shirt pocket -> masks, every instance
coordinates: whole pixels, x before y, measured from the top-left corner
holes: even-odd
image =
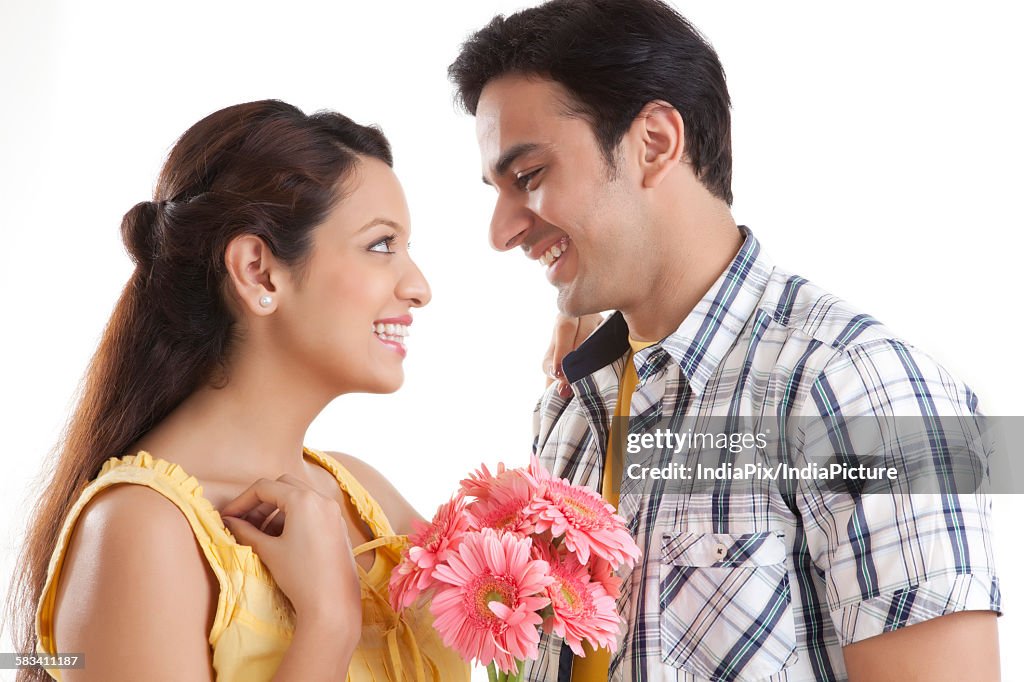
[[[785,564],[787,549],[782,532],[767,531],[741,534],[720,534],[681,532],[665,533],[662,538],[659,578],[659,625],[663,661],[701,679],[715,681],[764,679],[792,665],[797,661],[795,629],[788,572]]]

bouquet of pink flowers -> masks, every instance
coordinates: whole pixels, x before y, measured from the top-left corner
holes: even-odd
[[[458,651],[464,658],[487,666],[491,680],[521,680],[524,660],[538,657],[539,626],[562,637],[576,655],[584,656],[583,639],[593,646],[614,649],[622,620],[615,609],[622,581],[615,573],[621,565],[633,566],[641,553],[612,506],[592,490],[551,476],[533,456],[527,469],[507,469],[500,462],[494,475],[484,466],[462,481],[456,496],[440,506],[432,521],[418,526],[390,580],[390,601],[397,612],[422,598],[432,597],[430,609],[445,645]]]

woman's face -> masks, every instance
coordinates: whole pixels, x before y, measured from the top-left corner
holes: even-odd
[[[375,158],[361,157],[355,169],[344,181],[344,196],[322,224],[314,229],[312,251],[302,279],[294,283],[286,305],[278,307],[280,340],[293,352],[296,363],[315,382],[323,382],[336,394],[351,392],[387,393],[397,390],[404,379],[402,364],[406,351],[404,336],[412,320],[411,311],[430,301],[430,287],[409,254],[410,218],[403,190],[391,168]]]

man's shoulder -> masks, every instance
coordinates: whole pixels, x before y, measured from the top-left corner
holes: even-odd
[[[771,351],[771,357],[786,357],[788,361],[776,361],[776,369],[792,377],[799,376],[800,382],[786,381],[787,386],[799,382],[809,392],[812,384],[824,382],[835,392],[830,403],[861,402],[872,397],[895,411],[918,409],[922,394],[927,393],[936,404],[936,409],[973,412],[977,407],[977,397],[963,379],[925,351],[858,307],[804,278],[777,268],[773,271],[759,306],[760,311],[771,318],[776,341],[781,345],[791,343],[798,352],[789,354]]]
[[[782,334],[789,336],[796,336],[842,353],[855,345],[888,341],[903,341],[891,329],[867,312],[803,277],[776,267],[773,271],[758,306],[759,312],[771,319]]]

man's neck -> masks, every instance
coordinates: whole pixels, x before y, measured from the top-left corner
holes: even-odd
[[[656,265],[649,289],[635,304],[621,309],[632,338],[638,341],[659,341],[675,331],[708,291],[729,265],[743,244],[743,237],[726,205],[718,201],[705,203],[695,210],[692,204],[689,209],[675,207],[669,212],[676,220],[661,231],[666,243],[658,252],[663,258]]]

